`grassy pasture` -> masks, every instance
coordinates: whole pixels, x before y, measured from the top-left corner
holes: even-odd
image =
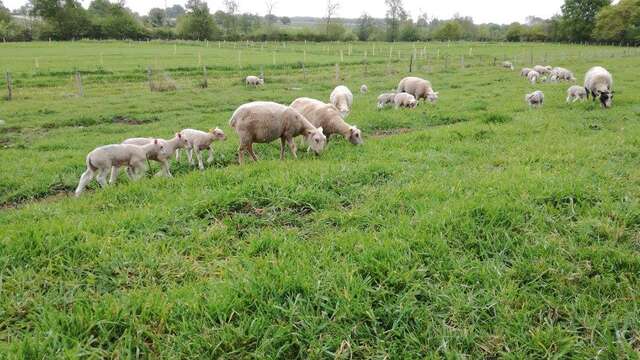
[[[573,45],[444,43],[414,44],[284,44],[75,42],[67,43],[0,44],[0,70],[10,71],[14,80],[14,100],[0,100],[0,207],[0,352],[11,358],[75,357],[378,358],[470,357],[475,358],[637,358],[640,350],[640,140],[638,49]],[[335,63],[340,63],[340,81],[356,91],[365,82],[370,94],[357,94],[350,121],[365,133],[365,146],[356,147],[336,138],[320,158],[301,152],[299,160],[277,161],[279,143],[255,146],[261,162],[240,167],[235,162],[237,138],[227,124],[233,110],[245,101],[268,100],[289,103],[302,95],[326,100],[335,84]],[[215,160],[204,173],[173,163],[174,179],[150,178],[131,184],[123,175],[117,185],[104,190],[93,189],[80,199],[68,198],[84,168],[84,156],[94,147],[134,136],[168,137],[185,126],[206,129],[219,125],[230,139],[216,145]],[[580,78],[591,65],[605,65],[615,76],[614,108],[605,112],[593,103],[564,104],[568,83],[530,85],[515,73],[493,65],[494,59],[515,61],[516,67],[530,66],[532,62],[568,67]],[[405,76],[415,46],[414,74],[430,79],[441,96],[439,104],[422,106],[413,111],[375,110],[375,98]],[[146,79],[147,66],[177,81],[176,92],[150,93]],[[537,89],[545,91],[546,107],[532,112],[524,103],[524,94]],[[246,89],[240,79],[264,69],[267,85],[262,89]],[[84,96],[78,98],[73,76],[76,68],[83,74]],[[208,67],[209,89],[199,88],[203,65]]]

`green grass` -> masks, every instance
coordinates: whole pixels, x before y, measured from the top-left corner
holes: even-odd
[[[420,58],[415,74],[431,79],[442,100],[436,105],[423,105],[414,110],[375,110],[376,95],[393,87],[406,72],[412,44],[394,44],[406,53],[402,59],[371,58],[366,77],[360,60],[346,61],[341,68],[342,81],[354,90],[366,82],[370,94],[357,94],[350,121],[365,133],[365,146],[357,147],[335,138],[320,158],[301,152],[299,160],[278,161],[278,143],[255,147],[261,161],[241,167],[235,161],[237,138],[227,124],[233,109],[250,100],[271,100],[288,103],[303,95],[326,100],[334,82],[335,50],[348,44],[331,44],[334,55],[322,55],[324,44],[309,44],[306,81],[295,56],[305,44],[287,44],[281,55],[290,62],[273,66],[255,47],[247,70],[237,68],[234,45],[180,43],[174,56],[172,43],[80,43],[0,44],[0,68],[11,69],[16,80],[16,98],[0,102],[0,163],[0,323],[0,352],[10,358],[86,357],[237,358],[500,358],[637,358],[640,347],[640,115],[636,49],[558,45],[426,44],[432,59]],[[123,175],[117,185],[100,191],[95,182],[80,200],[69,197],[84,169],[84,157],[93,147],[135,136],[169,136],[185,126],[206,129],[217,126],[226,130],[229,140],[216,145],[215,161],[204,173],[173,163],[174,179],[150,178],[131,184]],[[515,59],[517,66],[529,66],[530,48],[540,61],[572,69],[579,78],[591,65],[604,64],[617,80],[614,108],[606,111],[591,103],[564,104],[568,84],[530,85],[517,74],[491,65],[493,57]],[[179,84],[177,92],[149,93],[143,70],[154,56]],[[85,72],[85,97],[74,97],[73,66],[88,70],[96,63],[87,54],[123,54],[98,73]],[[200,75],[191,55],[201,50],[211,56],[210,89],[197,88]],[[246,89],[239,79],[264,65],[267,84],[263,89]],[[536,89],[546,92],[545,108],[531,111],[524,102],[524,94]],[[37,72],[28,58],[50,58]],[[353,52],[371,48],[372,44],[353,44]],[[459,56],[468,52],[474,50],[461,69]]]

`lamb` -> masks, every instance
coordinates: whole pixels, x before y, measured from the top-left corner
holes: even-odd
[[[528,74],[532,71],[534,70],[530,68],[523,68],[520,73],[522,77],[528,77]]]
[[[188,141],[186,146],[188,159],[190,165],[194,165],[193,156],[193,152],[195,152],[198,162],[198,166],[200,170],[204,170],[204,167],[201,154],[202,150],[209,149],[209,156],[207,162],[210,163],[213,161],[213,142],[217,140],[226,140],[226,136],[222,130],[218,128],[212,129],[207,132],[191,129],[185,129],[181,131],[182,136]],[[178,151],[176,151],[176,159],[178,162],[180,157]]]
[[[173,154],[179,149],[187,147],[188,143],[187,139],[180,133],[176,133],[174,137],[170,140],[157,140],[164,148],[165,152],[152,152],[148,154],[147,159],[159,162],[162,170],[155,175],[163,175],[167,177],[172,177],[169,168],[169,163],[168,161]],[[131,138],[121,142],[125,144],[143,146],[155,141],[151,138]],[[113,175],[113,171],[117,171],[117,167],[112,167],[112,178],[118,174]]]
[[[602,106],[605,108],[611,108],[614,94],[612,90],[613,84],[613,77],[605,68],[597,66],[592,68],[586,73],[584,87],[587,92],[587,100],[590,93],[594,101],[599,98]]]
[[[368,86],[366,84],[363,84],[362,86],[361,84],[360,91],[363,95],[364,94],[368,93]]]
[[[544,95],[542,91],[535,91],[535,92],[528,94],[525,96],[525,100],[529,105],[530,107],[537,108],[542,106],[544,102]]]
[[[416,99],[413,95],[406,93],[398,93],[394,98],[394,102],[396,110],[397,109],[401,107],[405,108],[409,108],[411,109],[416,108],[417,104],[417,100]]]
[[[331,134],[337,134],[341,135],[353,145],[362,145],[363,141],[361,131],[355,126],[350,125],[345,122],[340,115],[339,111],[333,105],[324,103],[314,99],[303,97],[296,100],[289,106],[303,115],[314,127],[323,129],[323,133],[326,137],[328,144]]]
[[[246,85],[248,86],[252,86],[256,87],[259,86],[264,85],[264,79],[261,78],[256,76],[247,76],[245,80]]]
[[[349,113],[353,103],[353,95],[349,89],[345,85],[340,85],[335,88],[330,95],[330,103],[334,105],[340,112],[343,119],[347,117]]]
[[[109,183],[114,183],[119,169],[122,165],[127,167],[127,173],[130,178],[135,181],[139,180],[143,175],[146,170],[146,160],[148,155],[152,153],[161,153],[165,152],[164,145],[156,139],[154,141],[142,146],[126,144],[115,144],[98,147],[89,153],[86,158],[87,169],[81,176],[78,186],[75,191],[75,196],[79,197],[84,191],[89,182],[97,175],[97,180],[102,188],[107,187],[107,177],[113,166],[117,169],[111,172],[111,177]]]
[[[397,93],[393,92],[391,93],[384,93],[380,95],[377,99],[377,107],[379,110],[384,108],[384,107],[393,105],[396,94]]]
[[[505,61],[502,63],[502,67],[505,68],[512,70],[514,70],[515,69],[513,63],[512,63],[509,61]]]
[[[585,87],[575,85],[570,87],[567,91],[567,97],[566,102],[568,103],[572,102],[574,103],[579,100],[585,100],[588,95]]]
[[[551,75],[550,80],[554,82],[566,80],[567,81],[576,81],[576,79],[573,73],[569,70],[564,68],[559,67],[555,67],[551,72]]]
[[[537,71],[539,74],[544,75],[548,75],[551,73],[552,69],[552,67],[550,66],[545,66],[538,65],[534,66],[533,70]]]
[[[527,77],[531,84],[536,84],[541,77],[541,75],[538,71],[534,70],[533,70],[528,73]]]
[[[406,77],[401,80],[398,86],[397,91],[399,93],[408,93],[414,96],[417,100],[424,99],[432,103],[436,102],[438,98],[438,92],[434,92],[432,86],[430,82],[421,78],[415,77]]]
[[[303,135],[310,147],[316,154],[320,154],[325,147],[326,139],[322,128],[316,128],[302,115],[297,111],[289,107],[272,102],[252,102],[240,106],[233,114],[229,123],[231,127],[235,129],[240,139],[238,154],[239,163],[243,164],[244,160],[243,153],[246,150],[254,161],[258,160],[253,150],[253,143],[268,143],[279,138],[281,139],[280,159],[284,160],[285,143],[287,143],[294,158],[298,158],[296,154],[297,149],[293,140],[295,136]]]

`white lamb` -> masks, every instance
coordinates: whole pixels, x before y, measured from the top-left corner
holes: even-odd
[[[75,196],[79,197],[84,191],[89,182],[97,175],[97,180],[101,187],[107,186],[107,177],[112,167],[120,168],[126,165],[128,176],[135,181],[139,180],[143,175],[146,170],[146,164],[147,156],[152,153],[160,153],[165,151],[164,146],[157,140],[143,146],[124,144],[117,144],[102,146],[95,149],[88,154],[86,158],[87,169],[81,176],[78,186],[75,191]],[[113,183],[117,179],[112,175],[117,175],[117,170],[111,172],[112,176],[109,183]]]
[[[353,95],[351,91],[344,85],[340,85],[335,88],[330,95],[330,103],[334,105],[340,112],[342,117],[345,118],[347,117],[351,109],[353,102]]]
[[[502,67],[505,68],[509,69],[513,71],[515,69],[513,63],[512,63],[509,61],[505,61],[502,63]]]
[[[200,170],[204,170],[204,166],[201,152],[204,150],[209,149],[209,155],[207,163],[213,162],[213,142],[217,140],[226,140],[226,136],[220,128],[210,129],[209,133],[198,130],[190,129],[185,129],[181,131],[182,136],[187,140],[187,145],[186,147],[188,159],[190,165],[195,165],[193,159],[193,153],[194,151],[198,161],[198,166]],[[176,152],[176,159],[178,162],[180,157],[178,149]]]
[[[406,93],[399,93],[395,95],[394,100],[395,108],[397,109],[402,107],[403,108],[409,108],[411,109],[416,108],[417,104],[417,100],[416,99],[412,94]]]
[[[297,99],[290,105],[292,109],[296,110],[308,120],[314,127],[323,129],[323,133],[326,137],[328,143],[331,135],[336,134],[343,136],[348,141],[354,145],[361,145],[363,142],[361,131],[355,126],[350,125],[343,120],[338,110],[333,105],[324,103],[318,100],[304,97]]]
[[[155,175],[163,175],[167,177],[172,177],[169,168],[169,160],[178,149],[186,148],[188,145],[187,139],[180,133],[176,133],[174,137],[170,140],[166,140],[156,139],[164,148],[164,151],[160,152],[150,152],[147,157],[150,160],[156,161],[160,163],[161,169],[162,170]],[[125,144],[143,146],[151,143],[157,141],[152,138],[129,138],[121,143]],[[113,172],[117,172],[117,168],[113,166],[112,170],[112,178],[118,177]]]
[[[268,143],[279,138],[281,142],[280,159],[284,160],[285,143],[288,145],[294,158],[297,158],[297,148],[292,138],[300,135],[304,136],[309,148],[319,155],[325,147],[326,139],[322,128],[316,128],[302,115],[297,111],[289,107],[272,102],[252,102],[241,106],[234,112],[230,120],[230,126],[236,130],[240,140],[240,145],[238,151],[238,158],[241,165],[244,161],[244,151],[247,151],[254,161],[258,160],[253,150],[253,143]]]
[[[363,95],[364,94],[368,93],[368,86],[366,84],[363,84],[362,86],[361,84],[360,91]]]
[[[536,84],[540,79],[541,78],[541,74],[537,71],[535,70],[533,70],[529,72],[527,76],[528,79],[531,84]]]
[[[256,76],[247,76],[245,82],[247,86],[252,86],[256,87],[259,86],[264,85],[264,79],[261,78]]]
[[[544,95],[542,91],[535,91],[535,92],[528,94],[525,96],[525,100],[528,104],[529,106],[533,108],[537,108],[542,106],[544,102]]]
[[[586,74],[584,86],[587,93],[587,99],[589,94],[593,97],[594,101],[599,98],[602,106],[605,108],[611,108],[614,94],[613,88],[613,77],[605,68],[597,66],[590,69]]]
[[[545,66],[537,65],[535,66],[534,66],[533,70],[537,71],[540,75],[548,75],[551,73],[552,69],[552,67],[550,66]]]
[[[395,91],[392,93],[384,93],[380,95],[377,99],[377,107],[379,110],[382,109],[387,106],[393,106],[394,104],[394,99],[396,95]]]
[[[567,91],[567,97],[566,102],[568,103],[572,102],[574,103],[579,100],[585,100],[587,97],[587,92],[585,88],[581,86],[575,85],[570,87]]]
[[[520,75],[523,77],[528,77],[528,74],[532,71],[534,70],[530,68],[523,68],[521,71]]]
[[[414,96],[417,100],[424,99],[434,104],[438,99],[438,92],[434,92],[431,83],[427,80],[421,78],[415,77],[404,77],[400,82],[397,89],[397,93],[408,93]]]
[[[550,81],[554,82],[559,81],[576,81],[576,79],[574,75],[570,70],[563,68],[559,67],[555,67],[551,72]]]

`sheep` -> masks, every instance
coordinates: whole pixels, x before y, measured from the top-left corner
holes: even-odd
[[[163,175],[167,177],[172,177],[169,168],[169,158],[179,149],[188,147],[188,140],[180,133],[176,133],[174,137],[170,140],[162,140],[158,139],[157,141],[162,144],[165,150],[164,152],[153,152],[148,154],[147,159],[159,162],[162,170],[155,175]],[[155,141],[151,138],[129,138],[121,143],[125,144],[143,146]],[[117,171],[116,167],[112,167],[112,177],[117,176],[113,174],[113,171]]]
[[[347,117],[349,113],[353,103],[353,95],[349,89],[345,85],[340,85],[335,88],[330,95],[330,103],[334,105],[340,112],[343,119]]]
[[[509,69],[513,71],[515,69],[513,63],[509,61],[505,61],[502,63],[502,67],[505,68]]]
[[[566,80],[567,81],[576,81],[576,79],[573,73],[569,70],[564,68],[559,67],[555,67],[551,72],[550,81],[554,81],[553,82]]]
[[[544,75],[548,75],[551,73],[552,69],[552,67],[550,66],[545,66],[538,65],[534,66],[533,70],[537,71],[539,74]]]
[[[256,76],[247,76],[245,80],[245,84],[248,86],[253,86],[255,87],[259,86],[264,85],[264,79],[261,78]]]
[[[415,77],[406,77],[401,80],[398,86],[397,91],[399,93],[408,93],[414,96],[417,100],[424,99],[432,103],[436,102],[438,98],[438,92],[434,92],[432,86],[430,82],[421,78]]]
[[[384,107],[393,105],[396,94],[397,93],[393,92],[391,93],[384,93],[380,95],[377,99],[377,107],[379,110],[384,108]]]
[[[534,70],[533,70],[529,72],[527,76],[528,79],[531,84],[536,84],[541,77],[541,75],[538,71]]]
[[[272,102],[252,102],[240,106],[233,114],[229,122],[230,126],[234,128],[240,139],[240,145],[238,149],[238,157],[240,165],[244,163],[243,151],[247,151],[254,161],[258,160],[253,150],[253,143],[268,143],[279,138],[281,139],[280,159],[284,160],[286,142],[294,158],[297,158],[296,152],[297,148],[293,140],[296,136],[303,135],[310,147],[316,154],[320,154],[325,147],[326,139],[322,128],[316,128],[302,115],[297,111],[289,107]]]
[[[87,170],[82,174],[75,192],[75,196],[79,197],[84,191],[89,182],[97,175],[97,180],[102,188],[107,187],[107,177],[111,171],[111,177],[109,181],[111,184],[115,182],[119,168],[123,166],[127,166],[127,173],[130,178],[135,181],[139,180],[143,175],[146,170],[146,166],[145,162],[149,154],[154,153],[161,153],[165,152],[164,144],[156,139],[151,142],[141,146],[126,144],[115,144],[102,146],[95,149],[88,154],[86,158]],[[115,172],[111,168],[116,167]]]
[[[599,97],[601,104],[601,106],[605,108],[611,108],[614,94],[612,90],[613,84],[613,77],[605,68],[598,66],[592,68],[586,73],[584,87],[587,92],[587,100],[590,93],[594,101]]]
[[[521,71],[520,75],[525,78],[529,76],[527,75],[532,71],[534,70],[530,68],[523,68]]]
[[[542,91],[535,91],[535,92],[528,94],[525,96],[525,100],[529,105],[530,107],[537,108],[542,106],[544,102],[544,95]]]
[[[194,165],[193,156],[194,151],[198,162],[198,166],[200,170],[204,170],[204,166],[201,154],[202,150],[209,149],[209,155],[207,163],[213,162],[213,142],[217,140],[223,141],[227,139],[222,129],[217,128],[211,129],[207,132],[191,129],[185,129],[181,131],[182,136],[188,141],[186,147],[188,160],[190,165]],[[176,162],[180,159],[179,151],[176,151]]]
[[[360,90],[361,94],[365,94],[368,93],[368,86],[366,84],[362,84],[364,85],[361,85]]]
[[[417,107],[417,102],[416,98],[412,95],[408,93],[399,93],[394,97],[394,102],[396,110],[397,109],[401,107],[413,109]]]
[[[572,102],[574,103],[579,100],[585,100],[587,97],[587,92],[585,88],[581,86],[575,85],[570,87],[567,91],[567,97],[566,102],[568,103]]]
[[[289,106],[303,115],[314,127],[323,129],[323,133],[326,137],[327,145],[332,134],[338,134],[342,136],[353,145],[362,145],[363,141],[361,131],[355,126],[349,125],[342,119],[338,110],[333,105],[324,103],[314,99],[303,97],[296,100]]]

